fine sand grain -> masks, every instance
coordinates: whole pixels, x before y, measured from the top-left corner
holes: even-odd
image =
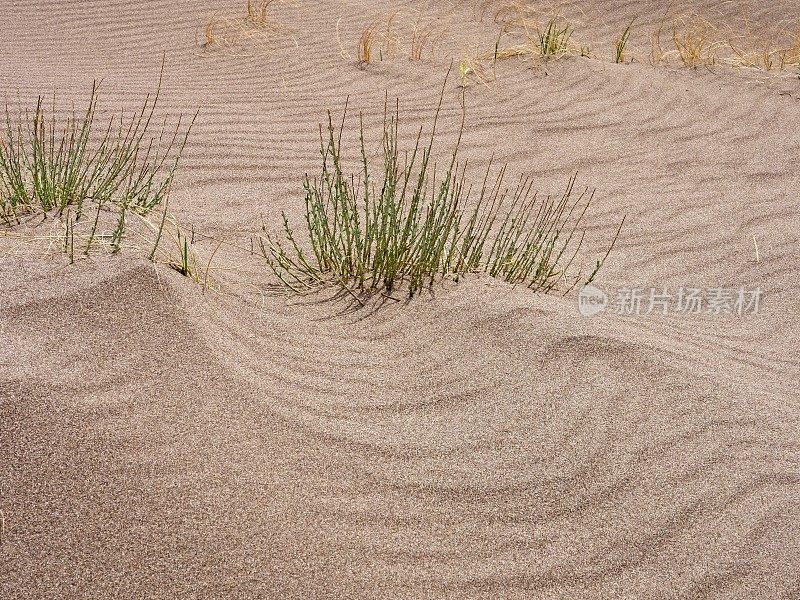
[[[248,21],[245,1],[52,0],[38,3],[6,2],[0,8],[0,89],[9,103],[28,105],[40,94],[80,105],[99,79],[104,114],[140,105],[165,64],[160,111],[199,115],[172,192],[169,210],[200,235],[229,241],[214,258],[212,291],[130,250],[76,261],[8,232],[0,238],[0,598],[800,598],[800,301],[800,79],[794,66],[768,71],[721,63],[689,69],[674,60],[651,66],[651,35],[665,18],[666,2],[602,0],[560,5],[579,42],[593,45],[595,56],[539,61],[523,56],[483,64],[492,81],[472,76],[461,89],[458,66],[495,49],[505,8],[502,2],[275,2],[268,7],[269,26]],[[241,266],[248,233],[261,225],[278,231],[283,210],[298,225],[303,219],[302,175],[319,171],[319,123],[349,100],[352,117],[363,112],[366,138],[379,141],[385,98],[399,98],[406,142],[431,118],[451,60],[454,72],[445,89],[438,147],[444,157],[457,136],[463,96],[467,111],[461,152],[478,174],[491,160],[533,175],[542,193],[559,193],[571,175],[597,190],[587,220],[585,263],[601,256],[623,216],[628,218],[596,285],[613,298],[618,288],[761,288],[758,314],[579,315],[575,293],[542,295],[477,274],[409,302],[355,307],[330,293],[290,299],[269,289],[270,272]],[[697,14],[752,41],[800,33],[798,2],[702,2],[671,4],[668,24]],[[357,66],[359,37],[374,24],[378,40],[372,64]],[[202,47],[209,19],[236,25],[234,38]],[[627,64],[613,64],[613,41],[635,16]],[[552,15],[552,5],[530,3],[533,15]],[[510,28],[500,44],[521,43]],[[206,259],[214,244],[200,241]]]

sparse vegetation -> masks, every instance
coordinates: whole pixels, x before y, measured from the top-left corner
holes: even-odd
[[[427,22],[418,15],[412,22],[405,18],[401,11],[394,11],[386,17],[372,22],[363,29],[359,38],[356,49],[357,65],[362,66],[391,57],[406,55],[410,60],[417,61],[422,60],[426,52],[433,52],[435,48],[437,39],[442,33],[441,29],[433,23]],[[350,54],[343,49],[339,27],[337,22],[337,34],[342,57],[348,59]]]
[[[574,29],[571,23],[561,15],[557,13],[548,17],[544,24],[539,20],[540,16],[536,11],[519,4],[515,4],[503,7],[495,13],[495,21],[501,25],[500,33],[494,46],[490,51],[478,53],[470,61],[470,66],[475,73],[488,73],[491,69],[491,77],[475,77],[483,82],[494,80],[498,61],[515,58],[539,60],[569,56],[590,56],[591,50],[590,46],[575,41],[573,37]],[[517,43],[501,46],[501,40],[506,35],[517,39]],[[491,62],[490,68],[483,66]]]
[[[788,36],[783,32],[778,31],[768,38],[750,33],[747,29],[747,23],[722,25],[716,24],[698,15],[691,14],[675,17],[672,23],[672,45],[666,48],[662,45],[662,36],[665,26],[663,21],[652,37],[651,63],[677,64],[692,68],[702,66],[725,65],[733,67],[759,69],[767,72],[775,70],[784,70],[791,66],[800,64],[800,38]]]
[[[159,80],[159,86],[130,117],[113,117],[105,124],[98,123],[98,88],[92,87],[87,107],[80,115],[74,109],[59,119],[54,99],[49,111],[40,96],[32,112],[20,109],[15,116],[7,105],[4,130],[0,135],[0,219],[4,224],[1,237],[46,242],[50,248],[58,239],[70,263],[100,247],[106,247],[112,254],[120,252],[124,242],[152,260],[166,258],[166,262],[173,262],[171,249],[162,247],[162,242],[177,236],[181,264],[188,268],[193,249],[187,244],[180,244],[181,228],[167,213],[169,191],[194,120],[186,122],[179,115],[173,127],[168,127],[166,118],[159,129],[153,126],[161,85]],[[151,213],[159,214],[157,225],[150,220]]]
[[[242,47],[245,42],[251,42],[261,46],[268,46],[275,31],[281,26],[269,16],[269,10],[279,0],[247,0],[244,15],[221,17],[214,15],[203,25],[201,37],[196,40],[197,44],[203,51],[224,50],[235,52],[242,51]]]
[[[514,187],[505,187],[506,168],[501,168],[494,176],[490,165],[476,199],[471,199],[466,165],[458,160],[460,135],[444,172],[438,171],[432,160],[441,99],[427,144],[423,144],[421,131],[409,153],[399,148],[399,109],[385,111],[382,145],[384,158],[378,174],[369,160],[362,119],[360,131],[360,175],[346,173],[342,138],[346,114],[338,128],[329,113],[327,129],[320,128],[323,161],[320,176],[305,178],[306,219],[303,243],[285,214],[283,232],[277,236],[265,231],[260,240],[261,251],[285,287],[301,293],[334,283],[358,299],[360,294],[379,292],[389,295],[401,288],[411,297],[440,279],[458,280],[462,274],[480,272],[536,290],[549,291],[564,283],[568,288],[582,281],[591,281],[605,259],[601,259],[589,273],[574,272],[570,269],[582,245],[581,223],[593,195],[588,190],[575,194],[576,177],[570,179],[561,197],[542,197],[533,191],[533,180],[521,176]]]
[[[32,113],[21,111],[15,118],[7,105],[5,130],[0,137],[0,219],[11,225],[26,216],[54,212],[61,215],[69,206],[78,220],[82,217],[86,203],[102,207],[113,205],[121,210],[146,214],[163,202],[168,192],[192,123],[184,127],[180,116],[173,130],[150,131],[160,90],[160,81],[158,90],[146,98],[141,108],[130,117],[113,118],[99,130],[97,120],[98,87],[93,85],[86,111],[80,117],[73,111],[60,122],[56,115],[55,100],[49,115],[40,96]]]

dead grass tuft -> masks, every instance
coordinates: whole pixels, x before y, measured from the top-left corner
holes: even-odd
[[[363,30],[358,43],[357,50],[358,64],[361,66],[372,64],[373,60],[373,49],[375,44],[377,23],[373,22]]]
[[[286,29],[283,25],[270,16],[270,8],[280,0],[248,0],[244,15],[235,17],[214,15],[201,27],[196,39],[197,46],[205,53],[213,51],[222,51],[233,54],[246,54],[248,45],[251,49],[267,50],[271,47],[276,33]]]
[[[427,56],[435,56],[436,48],[449,26],[428,18],[422,13],[410,16],[398,10],[368,24],[361,32],[356,48],[356,61],[359,66],[371,64],[378,60],[404,56],[410,60],[417,61],[423,60]],[[337,34],[342,58],[350,59],[349,53],[345,51],[341,39],[340,23],[337,23]]]

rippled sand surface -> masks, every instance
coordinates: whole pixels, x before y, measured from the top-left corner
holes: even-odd
[[[651,35],[664,20],[666,3],[599,0],[562,6],[580,38],[596,48],[594,58],[569,57],[541,64],[515,58],[497,62],[494,82],[472,81],[463,94],[467,110],[461,151],[479,174],[492,157],[514,174],[531,172],[541,193],[558,193],[575,171],[580,185],[597,189],[587,220],[587,247],[601,252],[624,214],[625,227],[596,284],[613,300],[619,288],[763,289],[758,314],[580,315],[575,294],[543,296],[478,275],[407,304],[390,302],[378,310],[351,310],[340,300],[290,300],[241,284],[238,293],[212,293],[130,252],[67,264],[64,258],[18,248],[11,238],[0,240],[0,504],[5,525],[0,549],[0,598],[800,598],[800,372],[798,368],[800,257],[800,80],[791,68],[769,72],[719,64],[693,69],[674,64],[651,65]],[[10,103],[52,94],[81,103],[94,79],[101,80],[103,111],[138,105],[153,88],[164,56],[162,112],[200,113],[172,193],[171,209],[199,232],[231,240],[257,222],[278,229],[281,211],[302,220],[302,177],[319,169],[318,123],[345,105],[364,114],[365,136],[379,140],[385,97],[399,98],[408,139],[431,119],[450,62],[495,46],[501,3],[285,2],[269,7],[276,29],[217,48],[200,48],[204,22],[240,18],[242,1],[58,1],[1,6],[0,89]],[[798,2],[724,3],[705,1],[671,7],[762,38],[797,30]],[[364,27],[396,12],[398,46],[366,69],[355,65],[356,44]],[[443,152],[457,139],[462,93],[453,74],[444,91],[441,131]],[[415,23],[434,32],[419,61],[408,58],[402,35]],[[636,16],[628,64],[612,63],[613,38]],[[221,250],[219,265],[237,261]]]

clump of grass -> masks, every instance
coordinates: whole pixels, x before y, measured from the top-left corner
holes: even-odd
[[[715,64],[719,43],[714,41],[709,34],[709,29],[706,27],[691,27],[680,30],[677,25],[673,25],[673,41],[679,57],[682,63],[687,67],[696,67],[704,65],[711,65]]]
[[[47,242],[49,249],[58,238],[70,263],[101,246],[116,254],[130,238],[133,246],[151,244],[147,240],[157,231],[149,257],[154,260],[164,231],[180,230],[172,218],[167,218],[168,195],[194,120],[186,122],[181,115],[169,126],[169,117],[157,123],[156,112],[161,86],[161,77],[156,91],[146,97],[140,108],[131,114],[112,117],[106,122],[100,122],[98,115],[99,98],[97,84],[93,84],[86,109],[79,113],[73,108],[62,117],[58,117],[54,99],[49,109],[41,97],[31,111],[19,109],[15,116],[7,105],[4,130],[0,132],[0,219],[5,225],[0,231],[1,236]],[[164,205],[158,228],[149,219],[149,215]],[[45,222],[61,229],[61,233],[41,233]]]
[[[568,53],[570,39],[574,30],[570,24],[564,21],[555,15],[548,21],[547,25],[544,29],[537,31],[539,52],[542,57],[554,57],[563,56]]]
[[[372,64],[373,60],[373,47],[375,42],[377,23],[372,23],[363,30],[358,42],[357,49],[358,64],[361,66]]]
[[[552,14],[542,25],[538,11],[519,3],[513,5],[505,6],[496,12],[495,21],[501,24],[500,36],[491,52],[480,56],[481,60],[492,60],[493,71],[497,61],[512,58],[542,58],[547,59],[568,56],[590,56],[590,47],[574,40],[574,28],[570,22],[559,13]],[[521,41],[508,46],[500,46],[500,38],[505,34],[514,37],[523,37]]]
[[[55,99],[49,115],[41,96],[32,113],[20,111],[15,119],[6,105],[5,129],[0,135],[0,219],[11,225],[24,217],[37,214],[61,213],[70,207],[77,220],[81,219],[87,202],[97,206],[114,205],[124,213],[130,211],[145,214],[161,204],[167,195],[193,122],[184,128],[180,116],[174,129],[166,130],[166,121],[160,130],[153,131],[153,120],[161,86],[160,79],[156,93],[147,96],[141,108],[128,118],[120,116],[101,126],[97,121],[98,90],[96,83],[92,88],[88,104],[81,116],[73,110],[61,121],[56,116]]]
[[[284,213],[282,235],[266,233],[260,238],[261,251],[280,281],[288,288],[301,294],[331,284],[339,285],[354,297],[379,292],[389,295],[403,288],[410,298],[442,279],[456,280],[466,273],[484,272],[508,282],[547,292],[564,283],[568,287],[594,278],[605,257],[587,275],[570,271],[584,240],[579,228],[593,195],[588,190],[575,194],[575,176],[570,179],[561,197],[542,197],[533,191],[533,180],[523,176],[512,187],[505,187],[505,166],[493,175],[489,166],[475,199],[471,198],[472,187],[467,183],[466,163],[458,161],[460,135],[444,172],[436,168],[432,158],[442,100],[438,102],[428,143],[423,143],[421,129],[409,153],[399,147],[399,103],[392,114],[386,107],[382,140],[382,165],[376,169],[370,162],[361,119],[359,174],[345,172],[342,139],[347,107],[340,126],[336,127],[329,112],[327,128],[319,127],[323,167],[319,176],[305,178],[305,219],[304,244]]]
[[[633,25],[635,21],[634,17],[618,38],[615,43],[614,62],[618,64],[625,62],[625,53]]]

